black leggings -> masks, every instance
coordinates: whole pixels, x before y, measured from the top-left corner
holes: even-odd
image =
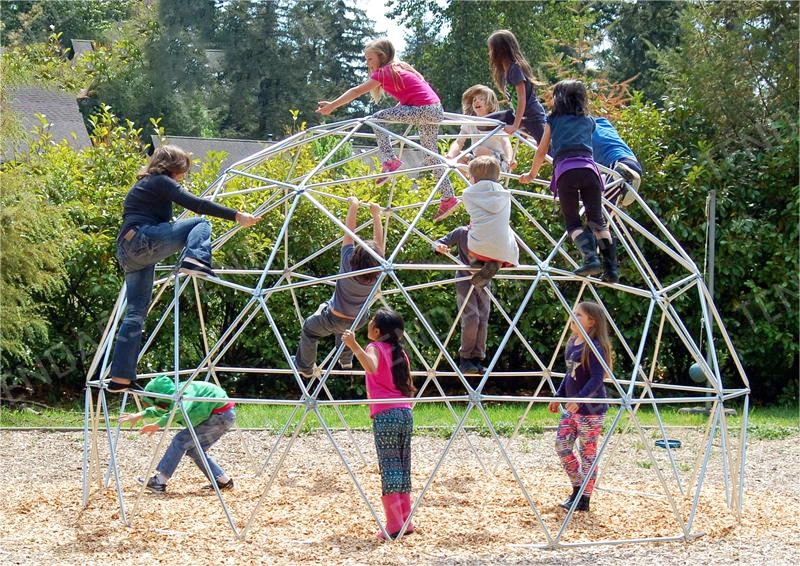
[[[568,235],[583,226],[579,212],[579,199],[583,201],[588,224],[593,231],[597,231],[607,229],[602,212],[602,196],[603,186],[598,176],[592,169],[584,168],[569,169],[558,177],[557,188],[562,213]]]

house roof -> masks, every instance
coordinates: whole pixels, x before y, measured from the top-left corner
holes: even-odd
[[[70,39],[71,43],[73,52],[73,59],[78,57],[86,52],[93,51],[93,44],[92,40],[78,39]]]
[[[74,93],[32,86],[22,86],[8,90],[8,110],[17,117],[24,132],[30,136],[35,129],[43,127],[36,114],[40,114],[46,117],[48,132],[56,143],[66,140],[76,151],[92,145]],[[13,140],[3,140],[2,153],[3,162],[11,159],[15,154],[27,152],[28,143],[24,141],[15,144]]]
[[[221,164],[220,172],[240,160],[250,156],[262,150],[275,142],[269,141],[236,139],[226,138],[203,138],[171,135],[166,137],[167,143],[173,144],[192,154],[193,158],[204,161],[210,151],[221,151],[227,153]],[[160,147],[161,141],[157,135],[153,135],[151,139],[154,147]]]

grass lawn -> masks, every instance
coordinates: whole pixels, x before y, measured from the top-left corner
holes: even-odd
[[[0,407],[0,428],[82,428],[84,423],[83,405],[77,405],[60,408],[23,407],[17,408]],[[785,407],[757,407],[750,410],[748,431],[753,438],[782,438],[800,434],[797,408]],[[288,430],[293,431],[295,425],[303,415],[303,410],[290,406],[242,404],[237,406],[238,427],[270,430],[278,432],[292,416],[292,425]],[[452,403],[449,407],[442,403],[418,403],[414,410],[415,426],[417,433],[448,436],[463,416],[467,407],[465,403]],[[366,405],[345,405],[337,407],[321,406],[320,411],[329,428],[338,429],[346,426],[352,429],[370,429],[371,423]],[[518,425],[527,408],[527,403],[487,403],[484,410],[499,434],[510,435]],[[556,427],[558,416],[548,412],[546,404],[537,402],[528,412],[519,430],[525,434],[538,434],[548,427]],[[708,421],[706,415],[680,413],[675,406],[661,406],[660,411],[664,424],[669,427],[704,427]],[[474,407],[467,417],[465,426],[488,433],[482,414]],[[651,408],[642,407],[637,413],[643,426],[653,426],[657,424],[656,416]],[[307,416],[303,425],[303,433],[320,429],[318,418],[312,413]],[[734,433],[741,424],[741,410],[735,416],[728,416],[729,425]],[[115,396],[110,412],[112,416],[119,412],[119,401]],[[612,406],[606,420],[608,427],[617,409]],[[623,415],[621,425],[626,426],[629,420]]]

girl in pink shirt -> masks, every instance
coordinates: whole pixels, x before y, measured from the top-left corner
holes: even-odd
[[[338,108],[369,92],[376,103],[387,93],[398,100],[397,106],[379,111],[372,116],[376,120],[413,124],[418,127],[420,145],[427,149],[423,162],[427,165],[435,165],[439,160],[435,157],[439,153],[437,142],[439,124],[444,117],[440,98],[420,73],[407,63],[395,59],[395,50],[390,41],[384,38],[370,42],[365,49],[365,58],[370,74],[369,80],[348,90],[335,100],[318,102],[317,112],[328,115]],[[375,129],[383,173],[390,173],[401,167],[402,163],[395,155],[389,135],[382,129]],[[439,221],[452,214],[459,202],[455,195],[449,179],[445,175],[440,184],[441,202],[434,221]],[[381,176],[376,181],[379,186],[388,180],[388,176]],[[436,172],[437,177],[441,178],[443,171],[440,167]]]
[[[411,488],[411,438],[413,427],[411,401],[402,398],[413,398],[416,389],[411,376],[408,357],[400,342],[404,333],[404,321],[401,315],[389,308],[380,308],[368,324],[367,335],[372,342],[364,349],[359,345],[353,332],[347,329],[341,339],[353,352],[365,370],[368,399],[400,399],[396,402],[369,405],[382,482],[382,502],[386,516],[386,530],[378,533],[378,538],[394,538],[402,533],[409,534],[415,530],[409,519],[411,504],[410,494]]]

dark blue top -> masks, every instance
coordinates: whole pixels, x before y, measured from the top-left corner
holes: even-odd
[[[612,168],[615,163],[621,159],[626,158],[638,161],[635,155],[628,145],[622,140],[614,126],[605,118],[594,118],[596,128],[592,136],[592,144],[594,159],[597,163],[609,168]]]
[[[593,157],[592,144],[592,135],[595,128],[595,122],[590,116],[572,115],[567,114],[548,117],[551,133],[549,152],[553,157],[554,162],[567,157],[575,157],[579,156],[588,157]]]
[[[436,244],[442,244],[451,247],[456,244],[458,250],[458,257],[460,261],[466,265],[470,265],[470,260],[468,254],[468,226],[462,226],[455,229],[443,237],[435,241]],[[471,274],[468,270],[458,270],[455,275],[458,277],[465,277]]]
[[[604,370],[600,362],[590,348],[587,353],[588,368],[583,366],[582,357],[585,344],[574,345],[574,338],[570,338],[565,349],[566,374],[555,395],[556,397],[575,398],[595,398],[602,399],[607,398],[607,393],[603,382]],[[609,406],[605,403],[578,403],[579,408],[578,413],[588,415],[605,413]],[[594,340],[594,344],[598,352],[602,355],[605,355],[598,341]]]
[[[538,99],[532,84],[523,72],[520,66],[516,63],[512,63],[506,73],[506,84],[515,86],[524,81],[525,83],[525,91],[526,105],[524,114],[524,118],[532,122],[539,122],[544,123],[546,120],[546,114],[544,108]],[[509,96],[508,91],[505,95]]]
[[[171,221],[173,215],[172,202],[196,213],[209,215],[235,221],[236,215],[236,210],[205,199],[197,197],[189,192],[170,176],[160,174],[144,176],[136,182],[126,195],[123,205],[123,224],[119,234],[125,234],[129,228],[138,225],[152,225]]]

